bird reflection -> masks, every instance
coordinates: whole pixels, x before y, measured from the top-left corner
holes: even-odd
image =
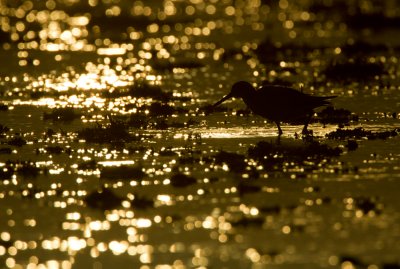
[[[283,133],[280,125],[281,122],[293,123],[298,122],[302,122],[304,126],[302,131],[303,135],[308,133],[307,127],[314,112],[313,110],[318,107],[330,104],[328,100],[337,96],[312,96],[301,92],[289,87],[269,85],[264,86],[256,90],[250,83],[243,81],[239,81],[233,85],[230,93],[213,105],[214,108],[232,97],[238,98],[242,98],[245,103],[254,113],[274,122],[277,124],[279,137]]]

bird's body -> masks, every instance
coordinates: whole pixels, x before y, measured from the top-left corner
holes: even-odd
[[[304,123],[303,133],[307,132],[308,123],[312,116],[315,108],[329,104],[328,99],[336,97],[334,96],[328,96],[324,97],[320,96],[312,96],[298,91],[289,87],[269,85],[268,86],[264,86],[256,90],[249,82],[239,81],[232,86],[232,91],[213,106],[217,106],[226,100],[232,97],[240,97],[253,112],[263,117],[276,123],[280,136],[282,132],[280,125],[281,122],[298,122],[300,121]]]

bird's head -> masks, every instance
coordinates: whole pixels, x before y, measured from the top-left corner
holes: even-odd
[[[233,85],[230,93],[222,98],[222,99],[213,105],[213,107],[215,107],[219,105],[225,101],[233,97],[236,98],[245,98],[255,90],[253,86],[249,83],[245,81],[241,81],[237,82]]]

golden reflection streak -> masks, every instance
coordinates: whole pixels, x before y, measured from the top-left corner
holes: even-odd
[[[124,55],[126,53],[126,49],[124,48],[98,48],[97,50],[97,54],[100,55],[106,55],[111,56]]]
[[[101,165],[107,167],[118,166],[127,165],[131,165],[135,164],[135,161],[131,160],[114,160],[112,161],[103,161],[97,162]]]
[[[183,139],[187,140],[193,137],[194,134],[198,134],[199,138],[224,139],[244,138],[267,137],[277,137],[277,131],[275,125],[270,124],[270,127],[267,123],[265,127],[253,126],[255,127],[242,126],[238,127],[226,128],[195,129],[193,133],[175,133],[173,137],[175,139]],[[324,136],[328,133],[336,130],[336,126],[327,126],[323,127],[322,125],[318,126],[319,125],[313,126],[311,125],[310,127],[313,131],[315,135]],[[284,133],[283,137],[295,137],[295,133],[301,134],[301,126],[283,126]]]

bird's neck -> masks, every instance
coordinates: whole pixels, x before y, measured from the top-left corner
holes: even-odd
[[[251,106],[252,103],[254,103],[256,96],[256,90],[254,89],[250,90],[249,88],[249,90],[243,93],[241,97],[246,104],[247,106]]]

